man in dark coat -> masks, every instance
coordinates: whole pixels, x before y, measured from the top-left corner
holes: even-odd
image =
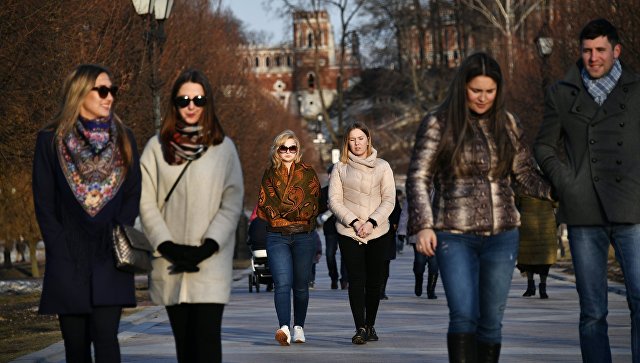
[[[605,19],[596,19],[587,24],[580,34],[581,59],[570,69],[565,77],[548,90],[543,121],[535,143],[535,158],[552,183],[560,203],[558,222],[568,224],[568,233],[581,309],[579,329],[583,362],[611,362],[610,344],[607,335],[607,268],[609,244],[613,245],[624,275],[631,316],[633,361],[640,361],[640,247],[640,150],[640,77],[619,61],[621,47],[616,28]]]

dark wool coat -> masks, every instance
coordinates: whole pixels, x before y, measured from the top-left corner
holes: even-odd
[[[554,210],[554,206],[552,202],[524,196],[521,196],[516,199],[516,204],[521,215],[521,225],[519,228],[520,241],[518,257],[518,264],[533,265],[546,265],[555,264],[557,257],[557,228]]]
[[[46,262],[42,293],[39,312],[43,314],[83,314],[90,313],[93,306],[117,305],[122,306],[135,306],[134,274],[116,270],[111,240],[112,226],[117,223],[132,225],[138,214],[141,189],[141,176],[138,153],[133,134],[127,130],[133,152],[133,162],[122,185],[113,199],[107,203],[99,213],[93,217],[87,214],[76,199],[63,174],[55,147],[53,131],[42,131],[38,134],[34,158],[32,183],[36,215],[45,246]]]
[[[534,150],[538,163],[553,185],[560,202],[558,217],[560,222],[570,225],[602,225],[608,222],[640,224],[640,77],[623,64],[621,78],[602,106],[598,105],[584,87],[580,74],[583,65],[579,62],[568,71],[564,79],[552,86],[546,94],[544,119],[536,139]]]

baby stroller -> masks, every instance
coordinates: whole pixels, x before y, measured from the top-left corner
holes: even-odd
[[[251,265],[252,273],[248,275],[249,292],[253,292],[254,286],[257,293],[260,293],[260,284],[267,285],[267,291],[271,291],[273,288],[273,279],[268,264],[266,246],[266,233],[267,221],[257,217],[250,222],[248,243],[252,253]]]

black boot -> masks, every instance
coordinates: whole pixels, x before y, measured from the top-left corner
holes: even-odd
[[[447,336],[447,343],[449,359],[449,363],[477,363],[477,353],[476,338],[475,334],[469,333],[449,333]]]
[[[528,284],[527,291],[526,289],[525,293],[521,296],[526,297],[534,296],[536,291],[535,284],[534,280],[532,278],[531,280],[527,280]]]
[[[548,296],[546,290],[546,283],[540,283],[539,285],[539,289],[540,299],[548,299]]]
[[[437,297],[435,294],[435,289],[436,283],[438,279],[438,273],[432,273],[434,274],[429,273],[428,275],[427,290],[427,295],[428,299],[437,299]]]
[[[490,343],[486,343],[481,341],[477,341],[477,363],[498,363],[500,354],[501,344]]]
[[[415,286],[414,291],[416,296],[418,296],[418,297],[422,295],[422,291],[423,277],[421,276],[416,275],[415,278]]]

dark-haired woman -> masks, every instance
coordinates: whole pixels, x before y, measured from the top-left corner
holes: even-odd
[[[91,345],[93,345],[96,362],[120,362],[120,351],[117,336],[122,307],[136,306],[133,274],[117,270],[111,243],[112,227],[117,224],[133,225],[138,212],[140,193],[140,170],[136,144],[133,135],[112,110],[117,90],[110,72],[106,68],[96,65],[79,65],[66,79],[63,86],[61,107],[53,122],[38,133],[33,168],[33,190],[36,216],[45,245],[46,266],[39,312],[43,314],[57,314],[64,342],[67,362],[92,362]]]
[[[381,290],[388,253],[394,238],[394,233],[388,233],[390,228],[389,217],[394,209],[396,198],[396,189],[392,169],[386,161],[377,157],[377,150],[373,147],[370,130],[363,123],[354,123],[345,131],[340,161],[335,164],[329,182],[329,208],[336,217],[336,227],[339,234],[339,246],[347,267],[349,283],[349,301],[355,325],[356,333],[352,338],[352,344],[364,344],[368,341],[377,341],[379,338],[374,327],[380,302]]]
[[[524,193],[540,198],[550,199],[550,186],[537,174],[529,152],[522,140],[522,130],[515,116],[505,110],[503,80],[499,64],[485,53],[477,53],[467,58],[460,67],[450,87],[445,101],[424,119],[418,131],[408,174],[407,189],[410,216],[409,235],[416,235],[416,250],[429,256],[436,254],[449,309],[448,349],[450,362],[498,362],[501,343],[501,325],[518,250],[518,229],[520,217],[515,205],[512,182],[517,183]],[[429,197],[433,188],[433,203]]]
[[[242,211],[243,183],[239,158],[233,142],[225,135],[215,112],[212,89],[205,75],[199,70],[187,70],[176,79],[171,92],[171,100],[159,135],[152,138],[147,144],[141,158],[142,174],[142,195],[140,205],[141,220],[146,234],[156,250],[150,281],[150,294],[154,303],[166,306],[174,337],[179,362],[218,362],[222,361],[221,342],[221,323],[224,306],[229,300],[232,278],[232,265],[236,226]]]

